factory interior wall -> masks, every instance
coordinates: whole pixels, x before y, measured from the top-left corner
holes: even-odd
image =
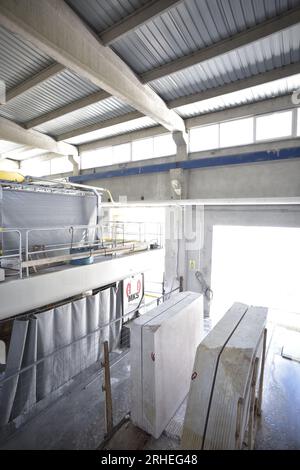
[[[212,238],[213,225],[228,225],[286,227],[300,227],[300,206],[273,206],[217,207],[207,206],[203,215],[197,217],[196,225],[192,229],[195,235],[191,246],[189,233],[184,238],[189,238],[187,246],[186,240],[166,239],[165,246],[166,255],[165,266],[166,286],[174,288],[179,284],[179,277],[184,276],[184,288],[203,293],[203,287],[196,277],[196,272],[200,271],[203,276],[206,286],[211,286]],[[260,163],[193,170],[188,171],[187,180],[187,195],[188,199],[209,198],[280,197],[300,197],[300,160],[289,160],[282,162]],[[120,196],[126,196],[129,201],[149,200],[160,201],[172,198],[172,193],[169,173],[158,173],[156,174],[122,177],[91,181],[91,184],[109,188],[117,201]],[[208,317],[210,310],[210,300],[205,299],[204,313]]]
[[[204,198],[259,197],[291,197],[300,196],[300,159],[274,162],[266,162],[218,167],[214,167],[184,171],[187,176],[187,198],[191,199]],[[125,196],[129,201],[150,200],[163,200],[170,199],[172,195],[170,176],[168,172],[132,176],[116,177],[89,181],[89,184],[100,187],[108,187],[116,201],[121,196]]]

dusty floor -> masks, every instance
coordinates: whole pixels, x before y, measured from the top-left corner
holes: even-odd
[[[99,447],[104,439],[104,396],[102,390],[102,375],[95,372],[89,378],[73,387],[67,394],[15,431],[11,437],[0,445],[0,449],[94,449]],[[264,385],[263,412],[259,425],[256,438],[255,449],[300,449],[300,362],[283,358],[281,354],[284,346],[293,342],[300,345],[300,329],[294,321],[292,330],[290,325],[270,324],[266,367]],[[119,430],[114,439],[108,444],[108,448],[134,448],[136,440],[138,448],[153,449],[175,449],[179,447],[185,408],[184,402],[160,438],[156,440],[135,429],[128,422]],[[129,388],[129,358],[126,354],[122,359],[113,366],[111,371],[114,415],[114,424],[118,423],[130,409]],[[125,432],[128,437],[124,440]],[[296,317],[299,322],[300,316]]]

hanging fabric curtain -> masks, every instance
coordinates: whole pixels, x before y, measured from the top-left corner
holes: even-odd
[[[119,344],[122,325],[122,303],[121,282],[115,287],[111,287],[91,296],[68,303],[22,320],[14,320],[5,372],[0,379],[0,426],[4,426],[17,417],[27,412],[36,404],[69,383],[76,376],[101,359],[103,341],[109,341],[110,350],[117,348]]]

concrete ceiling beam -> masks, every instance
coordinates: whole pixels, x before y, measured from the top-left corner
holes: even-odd
[[[45,150],[61,155],[71,155],[76,156],[78,155],[78,151],[76,147],[72,145],[62,142],[56,142],[53,138],[39,132],[32,130],[26,130],[19,125],[0,116],[0,139],[1,139],[21,144],[22,145],[39,149]]]
[[[173,111],[169,109],[161,98],[149,87],[143,85],[137,77],[123,61],[111,49],[100,44],[99,40],[63,0],[24,0],[20,1],[0,0],[0,24],[4,27],[33,43],[41,50],[59,63],[68,68],[107,92],[115,96],[163,126],[170,131],[185,131],[183,120]]]

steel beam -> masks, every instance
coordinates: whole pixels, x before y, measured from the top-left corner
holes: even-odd
[[[262,23],[209,46],[196,51],[189,55],[184,56],[151,70],[146,72],[141,75],[141,79],[143,83],[147,83],[175,73],[181,70],[185,69],[227,53],[251,43],[269,36],[277,32],[290,27],[300,22],[300,8],[298,7]]]
[[[70,180],[77,183],[83,183],[89,181],[94,181],[100,179],[110,179],[114,177],[122,177],[135,176],[156,173],[164,173],[174,169],[193,170],[197,169],[232,165],[249,164],[263,162],[277,161],[300,158],[300,147],[269,151],[264,151],[252,152],[241,154],[236,154],[206,158],[204,157],[196,159],[179,161],[167,163],[153,164],[148,165],[124,168],[99,172],[71,177]]]
[[[172,109],[202,101],[216,97],[243,90],[277,80],[289,77],[300,73],[300,62],[292,64],[252,76],[251,77],[239,80],[217,87],[211,88],[201,92],[186,96],[181,97],[167,102],[168,107]]]
[[[123,115],[119,116],[97,123],[85,126],[62,134],[57,137],[57,141],[63,141],[85,134],[99,130],[119,124],[127,122],[143,117],[143,114],[137,111],[132,111],[134,112],[127,113]]]
[[[39,85],[61,72],[66,68],[56,62],[26,80],[20,84],[14,87],[6,93],[6,103]]]
[[[109,28],[100,35],[103,44],[108,45],[112,43],[151,20],[167,11],[183,1],[181,0],[153,0],[141,7],[134,12],[130,15],[126,17],[116,24]]]
[[[99,102],[111,96],[106,92],[101,90],[85,97],[70,103],[66,105],[55,110],[49,112],[31,120],[27,122],[24,126],[27,129],[37,127],[43,124],[63,116],[67,114],[81,109],[91,105]]]

